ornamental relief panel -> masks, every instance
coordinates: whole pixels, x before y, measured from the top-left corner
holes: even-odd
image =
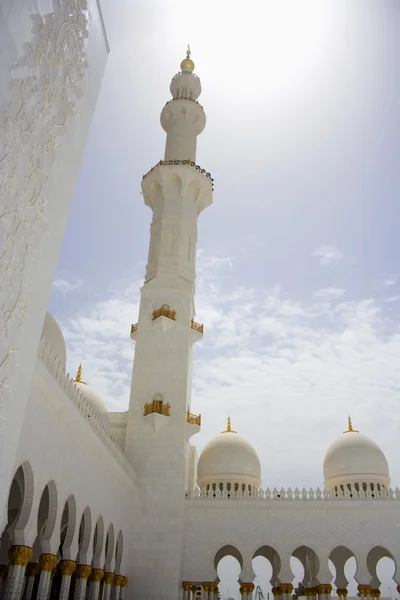
[[[87,7],[86,0],[53,0],[53,13],[44,15],[37,14],[32,16],[32,40],[24,45],[25,53],[11,68],[8,105],[0,105],[0,274],[2,290],[0,301],[0,397],[10,393],[8,381],[10,371],[18,361],[18,338],[23,321],[27,318],[31,291],[26,287],[27,272],[36,250],[49,225],[46,216],[47,199],[44,188],[61,143],[61,137],[70,127],[77,113],[77,101],[84,92],[79,84],[83,78],[87,67],[85,47],[88,34]]]

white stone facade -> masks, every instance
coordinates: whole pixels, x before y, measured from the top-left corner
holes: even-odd
[[[400,490],[391,490],[387,460],[376,444],[350,427],[328,450],[324,465],[326,490],[261,490],[260,463],[254,448],[229,427],[208,444],[199,459],[190,439],[201,427],[201,416],[191,414],[192,345],[203,337],[203,326],[195,321],[195,269],[198,215],[212,203],[213,181],[210,174],[196,164],[196,139],[205,127],[205,114],[197,99],[202,89],[189,54],[171,84],[172,99],[162,110],[161,123],[167,133],[165,157],[142,180],[143,199],[153,212],[148,261],[137,321],[130,334],[136,345],[129,410],[124,413],[106,413],[102,399],[83,382],[80,368],[74,381],[65,371],[65,344],[56,322],[48,315],[45,320],[45,306],[79,162],[106,58],[107,49],[98,6],[78,0],[55,3],[49,17],[36,13],[38,44],[50,43],[62,23],[69,23],[71,36],[78,31],[78,49],[68,82],[73,97],[79,84],[83,88],[64,127],[68,142],[57,151],[68,168],[61,178],[57,156],[46,165],[48,177],[32,199],[32,206],[21,207],[35,224],[38,214],[47,226],[18,231],[18,222],[0,215],[6,235],[2,248],[2,284],[6,292],[0,314],[5,361],[1,364],[3,434],[0,461],[2,479],[0,565],[0,599],[5,600],[123,600],[215,600],[218,596],[217,564],[227,554],[239,559],[242,598],[251,598],[254,587],[253,557],[263,556],[271,562],[273,595],[288,600],[292,594],[291,555],[303,563],[306,596],[329,600],[333,585],[341,598],[347,595],[344,565],[351,556],[357,559],[356,577],[362,597],[379,597],[380,582],[376,570],[379,559],[386,556],[400,562],[400,537],[395,526],[400,516]],[[26,160],[4,175],[8,206],[20,201],[17,188],[37,150],[28,146]],[[9,31],[14,37],[26,15],[22,3],[20,13],[5,3]],[[49,144],[46,125],[34,122],[38,141]],[[17,119],[8,116],[2,127],[17,127]],[[330,559],[337,569],[334,580],[327,563]],[[16,306],[11,321],[8,316],[10,306]],[[11,351],[17,348],[17,364]],[[9,226],[16,236],[7,236]]]

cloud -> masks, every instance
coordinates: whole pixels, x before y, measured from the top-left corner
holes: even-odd
[[[390,276],[384,280],[384,286],[387,287],[388,287],[392,286],[396,284],[398,280],[398,276],[394,275],[392,275]]]
[[[333,246],[322,246],[315,249],[312,256],[317,256],[320,260],[320,264],[324,266],[335,266],[345,257],[342,253],[337,247]]]
[[[53,282],[52,288],[64,295],[68,294],[77,290],[81,288],[83,284],[82,280],[73,281],[73,282],[62,279],[58,279]]]
[[[323,300],[328,300],[326,301],[338,299],[343,296],[345,292],[345,289],[332,286],[333,287],[325,288],[318,290],[314,293],[314,297]]]
[[[220,261],[201,255],[198,266],[196,303],[197,311],[196,320],[204,323],[204,339],[194,347],[192,412],[202,414],[202,431],[192,441],[200,451],[209,440],[223,429],[228,415],[232,417],[232,427],[255,445],[260,457],[264,487],[297,487],[323,486],[322,463],[327,446],[345,430],[349,412],[355,427],[371,437],[382,447],[388,458],[394,485],[400,481],[400,467],[396,454],[400,423],[392,416],[399,413],[400,374],[397,363],[400,352],[400,331],[397,314],[387,312],[385,301],[369,298],[343,300],[344,290],[333,286],[319,290],[307,299],[290,297],[279,284],[267,289],[236,286],[235,260]],[[130,325],[138,319],[140,275],[134,285],[120,285],[117,293],[83,309],[62,324],[68,348],[68,363],[73,373],[82,359],[85,379],[105,398],[111,411],[128,409],[134,345],[129,336]]]

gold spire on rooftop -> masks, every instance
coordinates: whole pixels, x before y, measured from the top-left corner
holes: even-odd
[[[237,433],[237,432],[231,429],[231,422],[230,417],[228,417],[227,422],[227,429],[224,431],[220,433],[224,433],[229,432],[236,433]]]
[[[352,432],[358,432],[358,430],[353,429],[351,417],[349,415],[348,420],[348,429],[343,433]]]
[[[72,381],[76,382],[81,383],[86,385],[86,382],[82,381],[81,377],[82,375],[82,364],[80,364],[78,368],[76,378]]]
[[[190,46],[188,45],[186,54],[186,58],[182,61],[180,66],[182,71],[188,72],[192,72],[194,70],[195,66],[194,62],[192,61],[190,57],[191,53]]]

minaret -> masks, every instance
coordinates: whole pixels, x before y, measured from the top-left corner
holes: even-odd
[[[173,98],[164,107],[161,113],[161,124],[167,134],[165,157],[143,177],[142,186],[144,201],[153,211],[148,260],[145,281],[142,287],[138,323],[132,326],[131,336],[136,342],[126,440],[126,454],[138,474],[142,503],[141,532],[145,531],[150,559],[147,566],[132,573],[135,578],[139,577],[144,598],[178,598],[182,584],[180,570],[182,550],[184,496],[187,474],[188,440],[200,428],[200,416],[191,415],[192,347],[194,342],[202,337],[203,327],[194,322],[195,265],[197,234],[197,219],[202,210],[212,203],[212,180],[210,174],[196,164],[197,136],[204,130],[206,118],[203,109],[197,101],[201,91],[200,79],[193,73],[194,65],[188,48],[187,57],[181,62],[181,71],[172,78],[170,89]],[[131,543],[133,556],[137,543],[143,549],[143,540],[133,532]]]

